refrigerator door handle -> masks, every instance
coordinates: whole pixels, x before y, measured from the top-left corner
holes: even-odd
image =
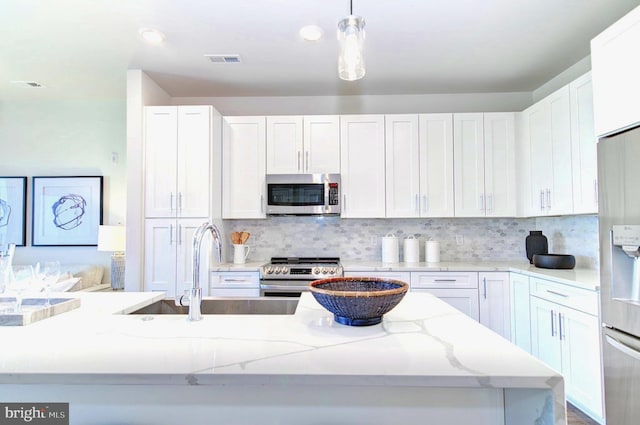
[[[611,335],[605,335],[605,338],[608,343],[616,349],[633,358],[640,361],[640,352],[610,336]]]

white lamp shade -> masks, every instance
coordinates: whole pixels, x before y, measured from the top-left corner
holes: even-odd
[[[126,226],[104,225],[99,226],[98,239],[98,251],[123,252],[125,251],[126,243],[125,235],[126,235]]]

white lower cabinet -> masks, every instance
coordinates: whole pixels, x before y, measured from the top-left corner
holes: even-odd
[[[209,292],[210,296],[219,297],[260,297],[260,291],[259,272],[212,272],[210,276],[209,287]]]
[[[511,336],[509,272],[482,272],[478,274],[479,310],[479,322],[508,340]]]
[[[518,273],[510,273],[510,300],[511,342],[528,352],[531,353],[531,326],[530,303],[529,277]]]
[[[467,315],[477,321],[480,319],[478,293],[478,273],[474,272],[411,272],[411,292],[429,292]]]
[[[603,419],[603,402],[599,319],[597,313],[597,293],[541,279],[531,278],[531,334],[532,354],[564,375],[567,400],[601,423]]]
[[[355,271],[353,272],[344,272],[344,277],[373,277],[390,279],[399,280],[410,284],[411,274],[410,272],[395,272],[387,271],[383,272],[373,271]]]
[[[192,242],[193,236],[198,227],[206,220],[202,219],[146,219],[145,224],[144,291],[165,291],[168,297],[172,297],[182,294],[191,287],[193,280],[193,255]],[[208,267],[209,263],[203,254],[199,279],[200,286],[203,290],[203,294],[207,295],[208,281]]]

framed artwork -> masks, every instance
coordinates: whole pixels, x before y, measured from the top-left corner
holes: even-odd
[[[103,176],[57,176],[55,177],[33,177],[32,232],[32,246],[97,246],[98,230],[103,218]]]
[[[12,242],[18,246],[24,246],[26,242],[26,205],[27,177],[0,177],[0,246],[6,246]]]

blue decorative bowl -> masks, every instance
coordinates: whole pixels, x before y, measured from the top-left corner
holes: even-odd
[[[403,281],[380,278],[358,277],[338,277],[318,280],[310,282],[309,289],[317,301],[326,309],[334,314],[335,321],[341,324],[353,326],[367,326],[381,323],[383,315],[395,307],[402,299],[410,287]]]

